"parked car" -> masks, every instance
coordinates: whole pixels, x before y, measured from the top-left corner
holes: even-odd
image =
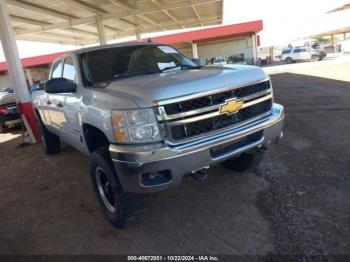
[[[131,193],[150,193],[165,190],[180,185],[184,175],[189,174],[195,179],[200,180],[206,177],[204,170],[213,165],[222,164],[230,170],[243,171],[256,165],[262,158],[269,145],[281,139],[284,116],[283,106],[275,103],[269,76],[261,68],[242,65],[227,65],[220,67],[198,66],[169,45],[152,43],[127,43],[96,47],[92,47],[69,53],[54,62],[44,90],[32,93],[32,101],[40,128],[44,151],[48,154],[58,154],[61,149],[60,142],[64,141],[86,154],[90,156],[90,175],[95,192],[104,214],[110,223],[117,227],[123,227],[128,214]]]
[[[301,61],[319,61],[323,60],[326,56],[326,54],[323,49],[313,49],[305,47],[294,47],[296,48],[287,49],[283,50],[280,58],[282,62],[283,61],[284,61],[289,64],[294,62]]]
[[[19,126],[23,123],[22,122],[16,103],[15,96],[12,89],[10,88],[6,88],[8,89],[3,89],[0,93],[0,133],[2,133],[6,131],[6,129],[14,127]]]

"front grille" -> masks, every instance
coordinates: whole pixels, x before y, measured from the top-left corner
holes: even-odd
[[[187,139],[207,133],[219,130],[230,126],[235,125],[270,111],[272,106],[272,98],[263,102],[241,109],[238,113],[230,115],[225,114],[206,119],[180,125],[176,126],[170,127],[170,131],[172,140],[177,141]]]
[[[223,103],[228,99],[235,98],[241,98],[257,93],[271,89],[269,81],[265,81],[256,84],[243,87],[207,96],[175,103],[169,104],[164,106],[165,111],[167,115],[171,115],[178,114],[194,110],[205,108],[210,106],[219,105]]]

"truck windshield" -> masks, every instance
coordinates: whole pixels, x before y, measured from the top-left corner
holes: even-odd
[[[80,57],[82,72],[82,76],[84,81],[87,86],[92,86],[98,83],[111,81],[126,77],[130,77],[138,75],[150,74],[154,74],[169,70],[196,68],[197,66],[190,60],[173,48],[165,45],[130,45],[132,46],[114,47],[86,52],[81,54]]]

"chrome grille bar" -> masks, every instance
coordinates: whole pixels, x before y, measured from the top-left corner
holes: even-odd
[[[190,118],[184,119],[177,121],[168,122],[167,125],[170,126],[175,126],[189,123],[194,122],[205,119],[210,118],[221,115],[223,114],[218,111],[220,110],[215,110],[217,111],[213,112],[203,115],[195,116]],[[272,94],[270,92],[270,94],[251,101],[250,100],[253,98],[245,99],[240,99],[244,101],[248,101],[250,102],[247,102],[243,104],[241,109],[252,106],[252,105],[257,104],[270,99],[272,98]],[[221,105],[217,105],[219,106],[215,106],[214,110],[217,109],[219,109]]]

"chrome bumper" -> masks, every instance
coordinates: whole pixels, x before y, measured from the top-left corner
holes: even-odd
[[[174,147],[170,147],[164,143],[147,146],[128,146],[110,145],[110,153],[116,172],[125,191],[132,192],[146,193],[164,190],[180,184],[183,176],[188,173],[212,165],[249,150],[280,140],[282,136],[282,130],[284,122],[284,107],[278,104],[274,104],[270,115],[261,118],[252,123],[207,137],[198,141]],[[260,139],[251,143],[235,149],[218,156],[213,157],[210,151],[214,147],[232,142],[232,143],[259,131],[263,131]],[[163,171],[164,170],[170,171],[171,177],[170,181],[158,185],[146,186],[142,184],[141,179],[142,175],[148,173]]]

